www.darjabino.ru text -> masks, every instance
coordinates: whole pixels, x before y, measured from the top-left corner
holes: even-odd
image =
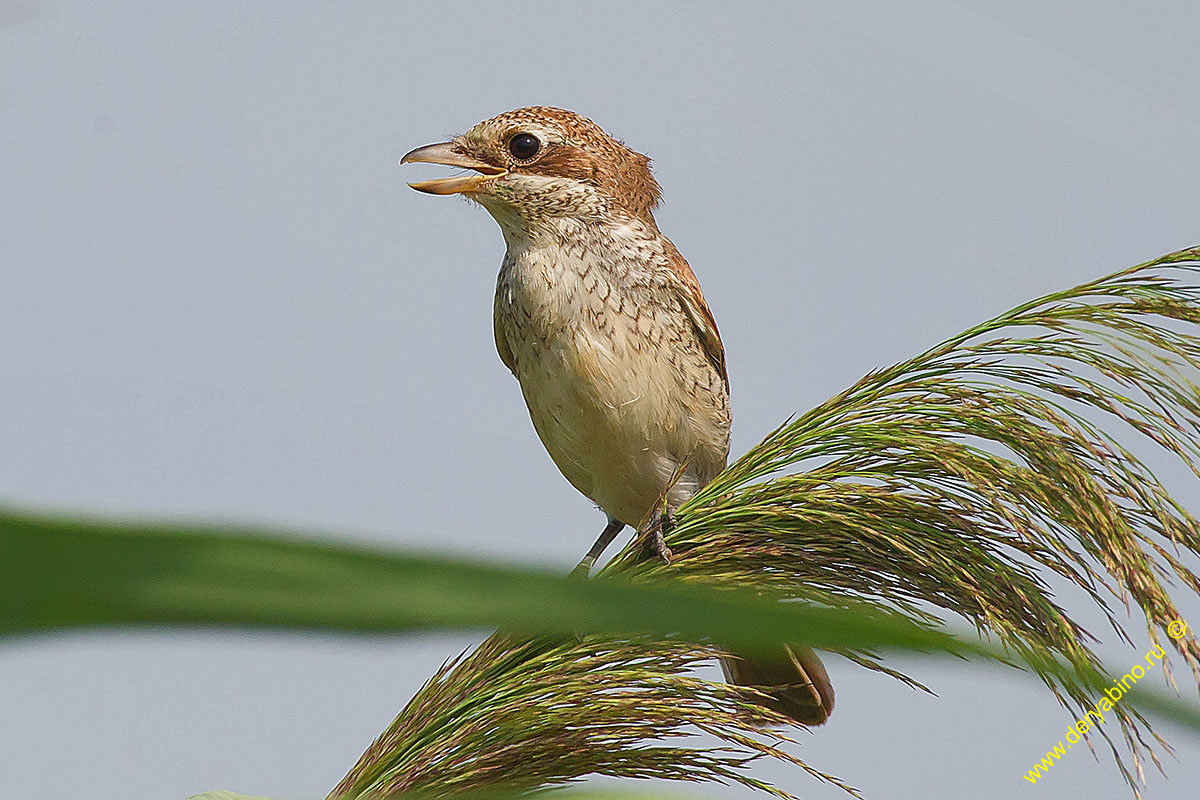
[[[1093,727],[1104,722],[1104,712],[1110,711],[1115,703],[1141,678],[1146,674],[1146,668],[1139,662],[1120,678],[1114,681],[1112,687],[1105,690],[1104,695],[1081,719],[1068,728],[1065,741],[1061,740],[1024,776],[1027,781],[1034,783],[1048,772],[1054,764],[1058,760]],[[1163,647],[1157,646],[1145,655],[1145,661],[1151,668],[1161,662],[1165,656]],[[1185,635],[1187,627],[1180,619],[1168,624],[1168,633],[1172,638],[1179,639]]]

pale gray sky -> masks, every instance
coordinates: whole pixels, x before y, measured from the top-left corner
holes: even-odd
[[[22,2],[0,4],[0,342],[0,500],[32,505],[296,524],[389,545],[481,553],[520,563],[574,564],[604,521],[559,475],[532,431],[516,384],[493,353],[490,300],[503,246],[498,229],[481,209],[408,191],[398,156],[513,106],[552,103],[582,112],[654,159],[666,199],[658,220],[698,272],[727,344],[739,453],[790,414],[813,406],[859,377],[1026,299],[1200,241],[1200,82],[1195,57],[1200,8],[1193,3],[634,3]],[[478,637],[436,636],[376,640],[216,633],[105,633],[26,640],[0,645],[0,777],[8,797],[168,800],[215,787],[286,798],[321,798],[433,669]],[[803,739],[801,756],[877,798],[1127,797],[1109,760],[1073,752],[1034,788],[1021,777],[1072,721],[1035,682],[992,669],[910,660],[904,664],[941,694],[932,699],[831,658],[839,708],[828,726]],[[1200,742],[1164,724],[1179,753],[1166,781],[1151,775],[1148,800],[1191,797],[1200,780]],[[844,796],[794,771],[767,764],[760,773],[813,800]],[[1117,666],[1141,656],[1110,641],[1102,653]],[[745,798],[742,789],[686,790],[688,794]],[[1200,490],[1181,479],[1181,495],[1200,508]]]

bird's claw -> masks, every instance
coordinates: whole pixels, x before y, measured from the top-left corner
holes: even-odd
[[[673,512],[665,509],[645,532],[644,547],[648,557],[660,559],[663,563],[668,565],[672,563],[672,552],[665,543],[664,532],[669,533],[675,527],[675,517]]]
[[[654,532],[648,545],[651,555],[660,558],[664,564],[669,565],[672,563],[672,551],[666,546],[661,529],[656,529]]]

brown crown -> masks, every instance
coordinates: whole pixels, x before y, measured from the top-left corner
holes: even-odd
[[[513,172],[569,178],[593,184],[629,213],[652,222],[652,210],[660,201],[661,191],[650,170],[650,158],[633,150],[608,134],[590,119],[571,111],[554,107],[534,106],[509,111],[478,124],[463,138],[470,144],[485,144],[476,140],[480,135],[491,140],[488,153],[476,154],[491,161],[504,155],[494,150],[496,142],[502,146],[525,126],[556,131],[562,141],[547,149],[529,164],[508,166]]]

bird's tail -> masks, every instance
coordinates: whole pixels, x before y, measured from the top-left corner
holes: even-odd
[[[819,725],[824,723],[832,712],[834,704],[834,690],[824,665],[815,652],[808,646],[781,645],[778,657],[760,655],[748,658],[731,655],[721,659],[721,664],[726,680],[732,684],[754,688],[764,696],[763,704],[773,710],[783,714],[804,725]]]

